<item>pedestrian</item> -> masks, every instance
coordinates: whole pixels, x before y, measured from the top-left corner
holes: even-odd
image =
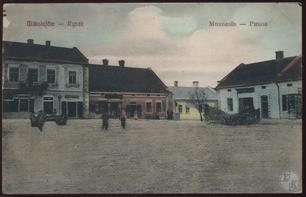
[[[103,109],[102,118],[102,128],[106,130],[108,129],[108,115],[106,111],[104,110]]]
[[[121,120],[120,118],[121,122],[121,125],[124,130],[126,126],[126,117],[124,111],[121,116]]]
[[[41,132],[42,132],[44,123],[45,123],[46,117],[42,110],[40,110],[38,114],[38,127]]]

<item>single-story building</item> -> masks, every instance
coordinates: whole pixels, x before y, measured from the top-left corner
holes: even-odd
[[[276,58],[271,60],[247,64],[242,63],[238,66],[221,80],[218,83],[217,88],[219,107],[220,109],[228,113],[237,113],[247,108],[251,108],[260,109],[261,114],[261,118],[302,118],[302,57],[300,56],[287,57],[285,58],[282,51],[276,51]]]
[[[124,60],[119,60],[119,66],[108,65],[108,60],[104,59],[102,64],[91,64],[88,66],[89,74],[89,118],[99,118],[104,109],[106,110],[111,118],[118,118],[122,112],[126,114],[127,118],[135,118],[162,119],[166,118],[167,114],[166,112],[168,108],[168,95],[170,94],[166,86],[154,72],[151,68],[146,68],[126,67],[124,64]]]

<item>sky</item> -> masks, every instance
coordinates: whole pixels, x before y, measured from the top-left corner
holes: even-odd
[[[76,47],[89,59],[90,63],[101,63],[104,58],[109,59],[109,64],[118,66],[118,60],[124,59],[127,67],[141,67],[153,69],[166,85],[173,86],[173,82],[177,80],[179,86],[192,86],[192,81],[199,81],[199,86],[208,86],[215,87],[222,78],[241,63],[249,63],[267,60],[275,58],[275,51],[283,50],[285,57],[300,55],[302,50],[302,7],[296,3],[128,3],[103,3],[99,4],[5,4],[6,16],[3,20],[3,40],[25,42],[30,38],[37,44],[44,44],[46,40],[51,41],[51,46]],[[56,23],[53,27],[39,27],[27,26],[27,21],[48,21]],[[238,26],[209,26],[209,21],[222,22],[235,22]],[[267,26],[249,26],[250,21],[267,23]],[[83,26],[68,27],[68,21],[75,22],[81,22]],[[247,25],[238,25],[243,22]]]

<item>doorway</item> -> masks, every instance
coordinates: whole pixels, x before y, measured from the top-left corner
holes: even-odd
[[[76,108],[77,110],[77,105],[76,107],[77,102],[68,102],[68,115],[67,113],[68,117],[72,118],[76,118],[77,113]]]
[[[136,108],[136,104],[129,104],[131,105],[127,105],[126,108],[126,114],[128,118],[130,118],[135,116]]]
[[[262,118],[269,118],[269,110],[268,97],[267,95],[263,95],[262,97],[261,95],[261,114]]]
[[[44,97],[43,100],[43,110],[45,114],[52,114],[53,112],[53,97]]]

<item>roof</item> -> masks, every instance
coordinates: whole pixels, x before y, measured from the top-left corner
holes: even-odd
[[[107,65],[88,64],[89,74],[89,91],[114,92],[123,92],[146,93],[168,93],[166,85],[164,84],[154,72],[154,71],[150,69],[130,67],[124,67]]]
[[[4,58],[9,59],[19,60],[32,61],[36,61],[57,62],[62,63],[83,64],[87,64],[88,60],[76,47],[70,48],[51,46],[36,44],[23,43],[19,42],[4,41],[3,44],[4,49],[3,54],[4,52]]]
[[[173,94],[173,98],[176,100],[190,100],[190,96],[193,92],[195,89],[195,87],[178,87],[172,86],[170,87],[169,88],[169,92],[170,90]],[[206,99],[209,100],[217,100],[217,97],[216,92],[213,88],[209,87],[199,87],[200,90],[204,90],[206,95],[207,95]]]
[[[231,87],[235,87],[251,85],[263,84],[276,82],[301,80],[302,76],[302,71],[301,73],[302,65],[302,56],[292,56],[294,57],[289,57],[277,60],[276,59],[272,60],[253,63],[247,64],[243,64],[243,63],[239,65],[232,71],[220,81],[216,88],[219,89]]]

